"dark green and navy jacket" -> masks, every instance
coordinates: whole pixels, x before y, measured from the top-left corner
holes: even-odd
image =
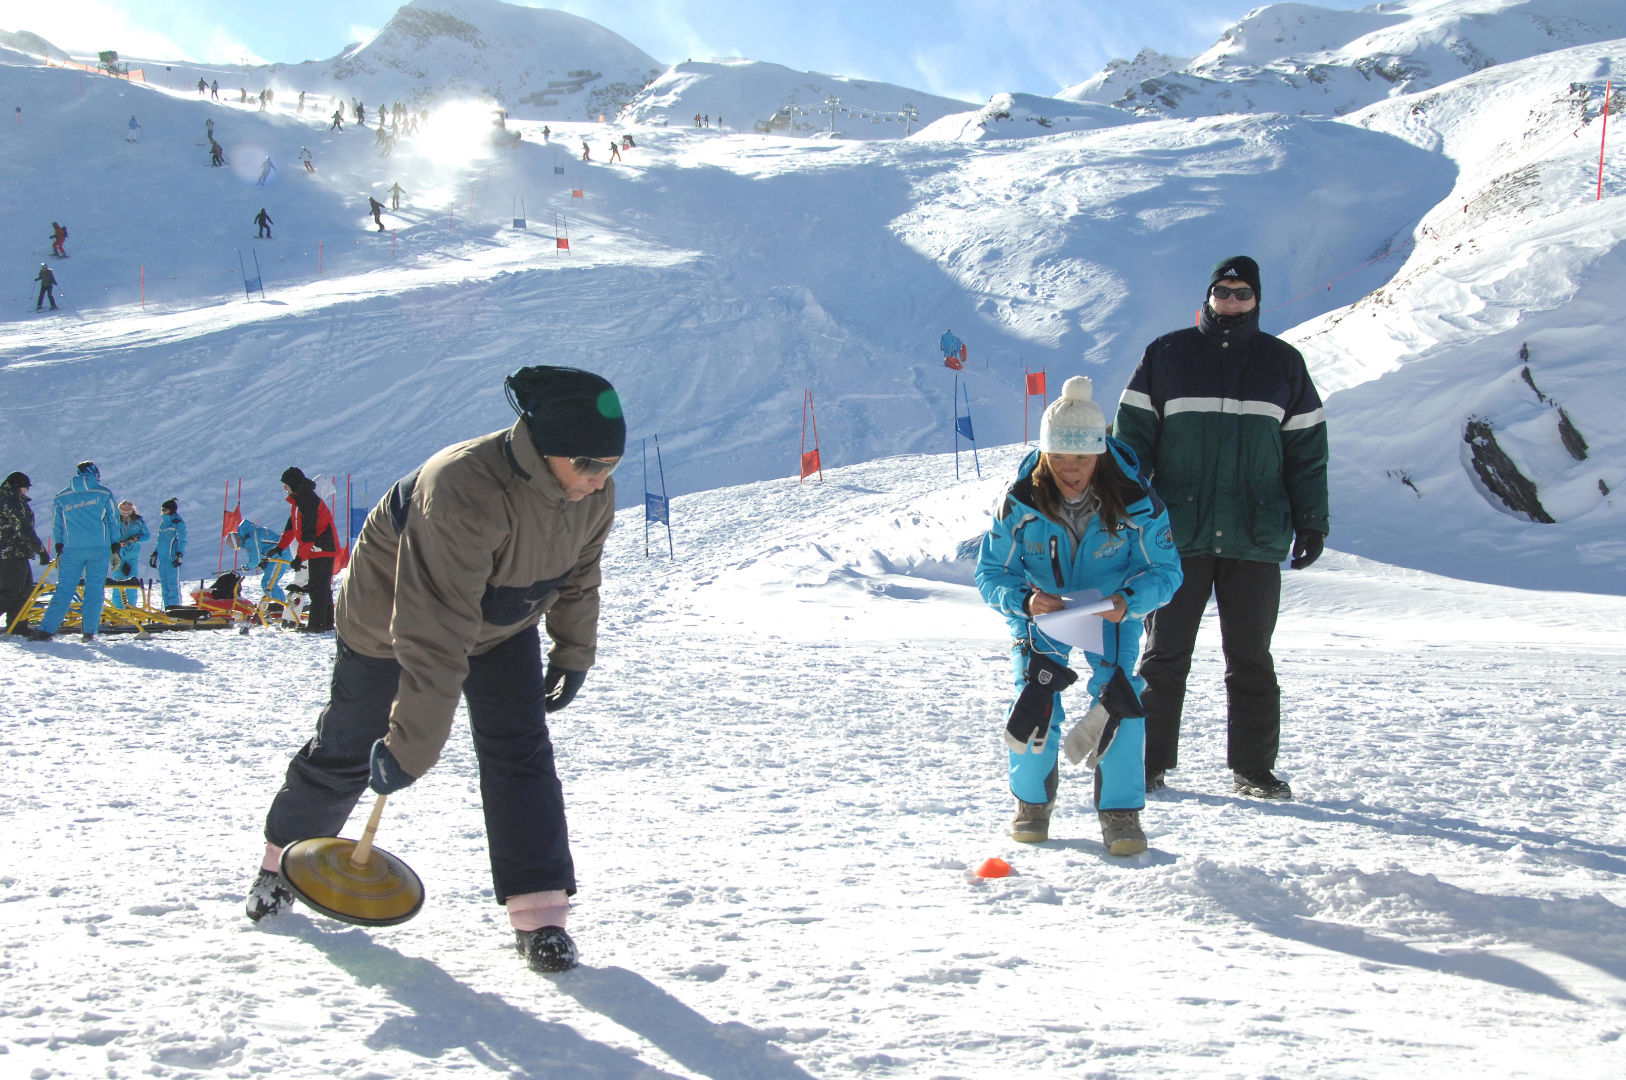
[[[1258,329],[1257,309],[1238,323],[1221,326],[1205,305],[1198,326],[1166,334],[1150,344],[1122,395],[1114,422],[1114,435],[1132,448],[1168,509],[1177,548],[1183,557],[1207,556],[1280,563],[1290,553],[1295,531],[1329,532],[1327,479],[1328,443],[1324,408],[1300,353],[1289,344]]]

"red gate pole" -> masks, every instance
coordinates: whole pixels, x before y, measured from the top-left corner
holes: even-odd
[[[1603,115],[1602,134],[1600,140],[1600,154],[1599,163],[1597,197],[1595,201],[1601,201],[1602,193],[1606,137],[1612,87],[1612,79],[1606,82],[1606,94],[1603,109]]]

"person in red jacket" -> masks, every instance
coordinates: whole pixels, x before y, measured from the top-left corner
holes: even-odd
[[[298,467],[288,467],[280,477],[292,510],[277,546],[295,552],[290,568],[296,572],[309,563],[307,591],[310,600],[309,617],[304,629],[309,632],[326,632],[334,629],[332,582],[335,556],[338,548],[332,515],[328,507],[315,492],[314,484]]]

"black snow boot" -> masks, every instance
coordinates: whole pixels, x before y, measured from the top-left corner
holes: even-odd
[[[1257,798],[1277,800],[1290,800],[1294,797],[1289,783],[1276,777],[1270,769],[1249,772],[1233,771],[1234,790],[1240,794]]]
[[[527,960],[529,967],[534,971],[545,973],[559,973],[576,967],[578,963],[578,953],[575,943],[562,927],[548,926],[531,931],[515,930],[515,951]]]

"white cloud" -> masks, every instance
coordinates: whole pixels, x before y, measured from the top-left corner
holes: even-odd
[[[346,43],[358,43],[363,46],[370,43],[379,32],[381,28],[352,24],[349,29],[349,35]]]

